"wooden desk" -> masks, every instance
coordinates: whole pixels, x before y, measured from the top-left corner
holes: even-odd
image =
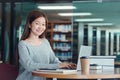
[[[112,78],[110,79],[115,78],[120,78],[120,75],[118,71],[117,74],[114,70],[110,70],[112,71],[108,70],[104,71],[100,70],[98,71],[94,70],[90,70],[90,74],[85,75],[83,74],[79,71],[75,73],[71,74],[56,73],[40,72],[38,71],[33,71],[32,74],[34,76],[42,77],[49,78],[53,78],[67,79],[108,79]],[[53,79],[55,80],[57,79]]]

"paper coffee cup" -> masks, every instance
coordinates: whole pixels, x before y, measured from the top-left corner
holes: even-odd
[[[84,74],[89,74],[90,65],[90,61],[88,57],[82,56],[84,57],[80,57],[81,67],[81,73]]]

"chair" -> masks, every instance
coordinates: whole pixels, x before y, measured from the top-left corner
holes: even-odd
[[[18,71],[16,67],[10,64],[2,63],[0,63],[0,80],[16,80],[17,74],[18,76]]]

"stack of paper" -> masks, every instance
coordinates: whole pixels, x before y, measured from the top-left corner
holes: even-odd
[[[102,66],[100,65],[95,64],[91,64],[90,67],[91,70],[102,69]]]

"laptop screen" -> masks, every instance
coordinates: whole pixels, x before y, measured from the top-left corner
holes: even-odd
[[[92,46],[87,46],[81,45],[78,56],[77,65],[77,70],[81,70],[80,61],[80,57],[84,56],[89,57],[91,56],[92,48]]]

